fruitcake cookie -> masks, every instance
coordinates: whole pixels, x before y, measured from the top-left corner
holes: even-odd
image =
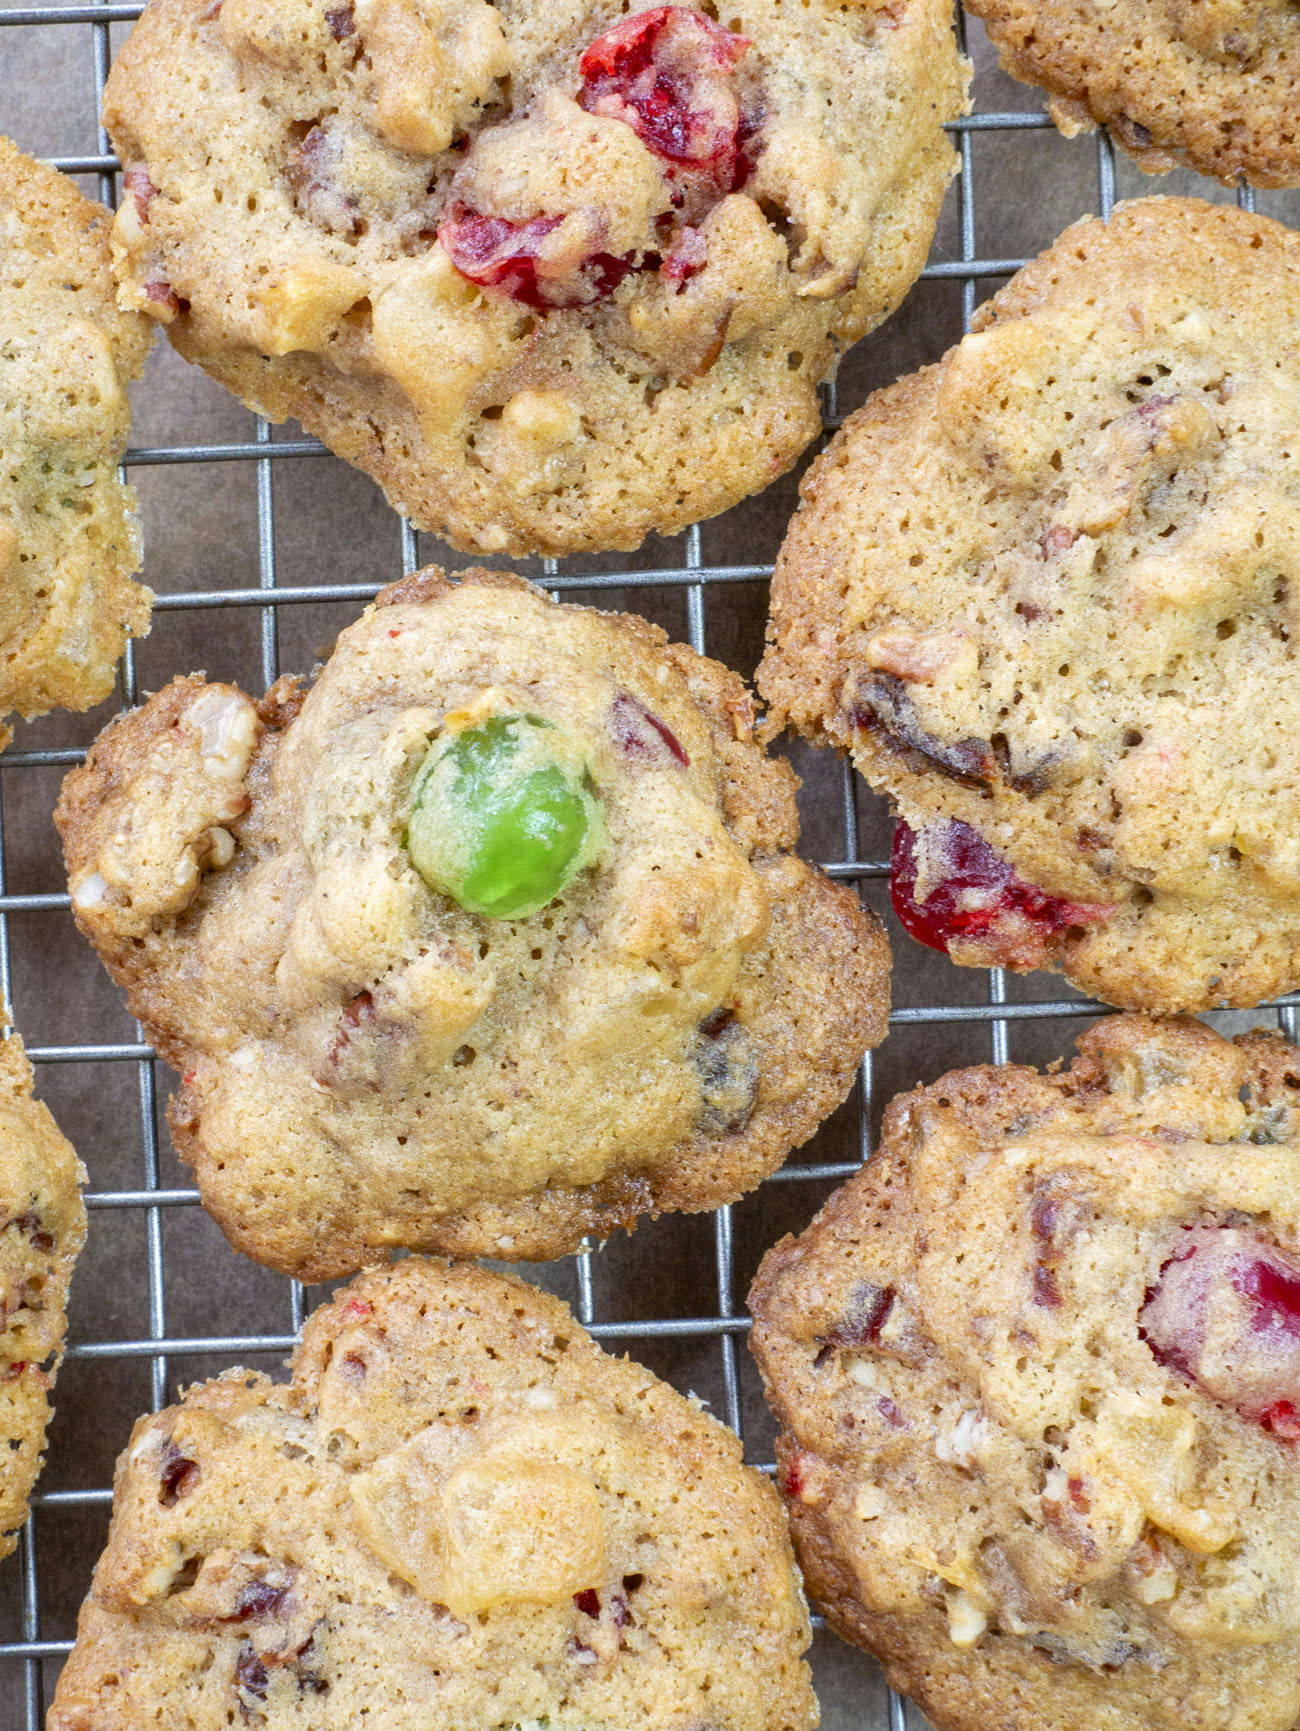
[[[497,1272],[414,1259],[356,1281],[310,1319],[287,1386],[238,1370],[188,1391],[180,1405],[140,1420],[117,1467],[112,1526],[49,1717],[49,1731],[138,1731],[161,1723],[205,1731],[235,1723],[329,1731],[366,1724],[388,1731],[620,1730],[810,1731],[818,1719],[806,1663],[808,1620],[777,1497],[725,1427],[635,1363],[605,1355],[559,1301]]]
[[[745,1],[726,10],[574,0],[150,0],[107,83],[104,117],[128,171],[114,236],[124,304],[162,320],[178,349],[271,419],[296,418],[380,483],[397,509],[467,551],[519,554],[630,547],[725,509],[787,469],[821,428],[816,389],[844,348],[891,313],[921,269],[956,158],[940,124],[963,110],[968,69],[955,52],[949,0]]]
[[[751,1298],[754,1349],[781,1426],[778,1467],[809,1588],[838,1632],[881,1656],[895,1685],[914,1695],[942,1731],[1187,1728],[1209,1731],[1291,1731],[1300,1715],[1300,1060],[1281,1036],[1255,1033],[1230,1044],[1199,1024],[1123,1015],[1092,1028],[1068,1072],[1043,1076],[1023,1066],[972,1067],[901,1097],[887,1109],[879,1152],[798,1238],[787,1238],[764,1258]]]
[[[128,637],[147,631],[152,595],[130,579],[141,563],[134,491],[117,477],[129,430],[128,381],[139,375],[153,334],[147,319],[117,308],[110,264],[109,212],[83,197],[65,176],[26,157],[0,136],[0,460],[0,714],[39,715],[56,706],[82,711],[102,701],[113,688],[114,666]]]
[[[888,945],[857,897],[796,859],[795,777],[754,745],[751,699],[740,679],[635,618],[556,604],[517,577],[427,570],[388,590],[339,641],[311,690],[281,680],[259,707],[232,686],[180,679],[106,732],[64,786],[58,810],[76,918],[183,1082],[170,1116],[179,1153],[194,1167],[205,1203],[240,1250],[276,1268],[320,1280],[404,1246],[511,1259],[556,1257],[649,1211],[712,1208],[754,1186],[848,1094],[861,1056],[886,1030]]]
[[[1231,185],[1241,176],[1262,188],[1300,185],[1300,11],[1295,0],[970,0],[967,9],[982,18],[1007,72],[1052,94],[1049,113],[1068,137],[1102,122],[1146,173],[1163,173],[1180,162]]]
[[[810,473],[775,572],[769,648],[757,681],[776,718],[850,752],[862,773],[894,799],[904,824],[895,846],[893,899],[906,928],[962,964],[1061,968],[1078,986],[1122,1007],[1168,1010],[1254,1004],[1300,982],[1300,373],[1300,235],[1262,217],[1193,200],[1154,198],[1119,206],[1110,222],[1081,221],[976,313],[974,332],[935,365],[877,394],[851,419]]]
[[[85,1171],[45,1106],[32,1097],[32,1072],[18,1035],[0,1039],[0,1440],[0,1558],[11,1554],[28,1511],[28,1498],[40,1468],[51,1407],[49,1394],[62,1353],[69,1279],[86,1236],[86,1214],[79,1187]]]

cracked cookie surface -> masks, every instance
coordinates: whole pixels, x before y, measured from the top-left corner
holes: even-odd
[[[44,1105],[32,1097],[32,1071],[18,1035],[0,1039],[0,1436],[6,1446],[0,1450],[0,1558],[13,1552],[28,1511],[28,1498],[40,1468],[51,1409],[50,1393],[63,1349],[69,1281],[86,1236],[86,1215],[79,1185],[86,1176],[75,1153]]]
[[[1007,72],[1052,94],[1049,112],[1068,137],[1100,121],[1146,173],[1162,173],[1180,163],[1232,185],[1242,176],[1258,187],[1275,188],[1300,185],[1300,9],[1295,0],[972,0],[969,10],[982,18]]]
[[[55,707],[84,710],[108,697],[125,641],[147,631],[152,594],[131,580],[141,561],[134,491],[117,478],[129,431],[128,382],[139,375],[153,334],[147,319],[117,308],[109,254],[110,212],[82,196],[62,173],[31,160],[0,137],[0,714],[40,715]]]
[[[517,577],[427,571],[390,589],[341,638],[309,693],[283,680],[260,706],[233,687],[180,679],[106,732],[65,784],[58,811],[76,917],[183,1083],[170,1122],[208,1207],[240,1250],[313,1279],[348,1271],[401,1245],[513,1259],[553,1257],[650,1211],[712,1208],[754,1186],[847,1095],[863,1052],[885,1033],[889,946],[858,898],[795,858],[794,775],[755,746],[752,702],[741,680],[636,618],[555,604]],[[581,849],[522,917],[495,917],[466,907],[466,837],[487,835],[471,866],[480,877],[517,860],[566,806],[565,787],[593,821]],[[424,767],[445,751],[468,753],[464,779],[427,792]],[[506,762],[510,783],[485,790],[476,776],[507,734],[525,755]],[[447,879],[436,891],[426,877],[436,852]],[[521,788],[544,794],[535,810],[515,804]]]
[[[602,1353],[560,1302],[502,1274],[414,1259],[352,1283],[309,1320],[287,1386],[237,1370],[188,1392],[181,1404],[141,1420],[118,1464],[112,1526],[49,1717],[50,1731],[136,1731],[165,1723],[205,1731],[235,1723],[320,1731],[372,1723],[377,1730],[612,1731],[635,1724],[656,1731],[811,1731],[818,1718],[807,1667],[808,1620],[777,1497],[722,1424],[637,1365]]]
[[[787,469],[821,428],[816,388],[846,346],[889,315],[920,271],[956,157],[940,126],[963,109],[967,69],[956,54],[947,0],[747,1],[725,15],[668,5],[626,14],[605,1],[466,0],[150,0],[108,79],[104,115],[127,170],[114,239],[124,303],[162,320],[178,349],[274,420],[293,414],[340,455],[371,473],[415,524],[481,554],[629,548],[729,507]]]
[[[1152,198],[1120,206],[1109,223],[1079,222],[976,313],[974,332],[933,366],[871,397],[810,471],[774,577],[768,651],[756,678],[774,716],[850,753],[864,776],[890,795],[905,825],[894,848],[894,903],[912,933],[967,964],[1061,968],[1076,985],[1120,1007],[1171,1010],[1254,1004],[1300,981],[1300,752],[1296,713],[1296,602],[1300,594],[1300,397],[1300,236],[1269,219],[1192,200]]]
[[[1072,1723],[1108,1731],[1196,1725],[1210,1731],[1291,1731],[1300,1706],[1300,1057],[1281,1036],[1256,1033],[1228,1043],[1200,1024],[1125,1015],[1095,1025],[1069,1070],[1046,1075],[1015,1065],[957,1071],[890,1104],[877,1153],[798,1238],[787,1238],[766,1256],[751,1294],[752,1342],[779,1423],[778,1470],[808,1588],[839,1633],[880,1655],[894,1684],[915,1697],[941,1731],[1003,1726],[1050,1731]]]

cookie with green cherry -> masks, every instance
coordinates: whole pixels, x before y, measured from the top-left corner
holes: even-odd
[[[210,1210],[235,1246],[268,1265],[315,1281],[403,1247],[514,1259],[553,1258],[648,1213],[712,1208],[753,1188],[847,1096],[864,1053],[882,1038],[887,1019],[888,941],[856,895],[796,858],[795,776],[756,743],[754,705],[741,679],[638,618],[556,603],[522,579],[475,570],[451,579],[432,567],[388,589],[339,640],[312,685],[284,678],[261,701],[198,676],[178,680],[108,728],[64,786],[58,809],[75,916],[182,1084],[169,1110],[174,1139]]]

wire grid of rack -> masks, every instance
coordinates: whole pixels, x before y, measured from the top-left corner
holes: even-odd
[[[87,1199],[93,1224],[127,1210],[144,1218],[148,1317],[131,1338],[69,1341],[68,1360],[147,1361],[154,1410],[168,1399],[169,1363],[178,1356],[210,1361],[213,1371],[255,1354],[288,1352],[301,1329],[306,1303],[302,1286],[288,1281],[278,1331],[183,1336],[168,1332],[163,1222],[166,1211],[197,1206],[197,1191],[161,1183],[154,1056],[138,1030],[135,1041],[33,1045],[28,1052],[37,1066],[111,1063],[135,1067],[140,1122],[139,1183],[134,1187],[95,1189],[93,1150],[82,1147],[93,1172]],[[282,462],[322,454],[313,438],[279,437],[259,419],[253,440],[142,446],[127,451],[126,468],[239,462],[255,466],[258,585],[158,595],[156,611],[254,609],[260,614],[260,671],[267,686],[279,676],[279,608],[315,603],[365,603],[382,583],[284,584],[278,581],[274,475]],[[575,1259],[573,1293],[577,1315],[593,1334],[622,1351],[687,1337],[717,1344],[722,1417],[744,1435],[739,1347],[747,1325],[736,1290],[732,1207],[712,1216],[713,1314],[602,1319],[593,1271],[598,1252],[587,1249]],[[71,1640],[44,1638],[35,1522],[57,1511],[110,1504],[109,1487],[40,1491],[18,1547],[20,1638],[0,1641],[0,1675],[19,1667],[22,1731],[39,1731],[49,1684]],[[698,526],[681,537],[681,565],[648,569],[622,568],[615,558],[601,571],[569,571],[554,560],[543,562],[541,579],[552,592],[682,590],[689,641],[702,654],[707,647],[706,596],[726,585],[760,582],[770,576],[770,564],[707,565]],[[960,283],[962,329],[969,328],[979,283],[1011,275],[1025,259],[990,255],[977,249],[972,140],[980,133],[1051,130],[1042,112],[977,110],[952,125],[963,168],[956,188],[958,256],[931,258],[923,277]],[[1063,991],[1036,1001],[1011,1001],[1003,972],[993,970],[982,1001],[924,1003],[895,1007],[890,1025],[944,1028],[973,1023],[987,1029],[987,1057],[1005,1063],[1010,1025],[1100,1014],[1102,1009]],[[111,55],[110,26],[134,21],[141,8],[129,0],[91,0],[87,3],[0,9],[0,31],[43,26],[81,27],[89,36],[95,98],[101,95]],[[852,1159],[793,1161],[767,1183],[829,1185],[849,1176],[870,1153],[874,1071],[870,1053],[861,1068]],[[11,1003],[12,946],[23,944],[22,916],[69,908],[66,892],[9,893],[5,875],[3,810],[0,806],[0,988]],[[837,781],[843,842],[838,858],[822,861],[831,876],[866,886],[888,877],[887,860],[860,857],[859,788],[845,765]],[[69,174],[96,176],[102,202],[115,205],[118,163],[101,126],[95,153],[47,158]],[[79,762],[78,748],[12,749],[0,759],[0,793],[9,774]],[[1116,198],[1116,160],[1104,131],[1096,136],[1096,209],[1108,216]],[[870,1731],[903,1731],[909,1711],[898,1695],[882,1692],[869,1711]],[[129,645],[119,673],[123,708],[137,700],[136,658]],[[410,573],[420,562],[416,533],[400,520],[401,570]],[[1271,1007],[1288,1036],[1295,1038],[1299,994]],[[824,393],[827,431],[842,419],[834,386]],[[1254,210],[1254,194],[1243,185],[1237,202]],[[964,49],[967,23],[958,5],[957,30]],[[851,1723],[869,1731],[860,1710]]]

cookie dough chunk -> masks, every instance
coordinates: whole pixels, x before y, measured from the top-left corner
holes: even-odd
[[[184,1083],[170,1113],[179,1152],[194,1166],[205,1202],[237,1247],[271,1266],[315,1279],[351,1270],[398,1245],[511,1259],[555,1257],[648,1211],[712,1208],[754,1186],[847,1095],[863,1052],[885,1033],[888,947],[879,925],[857,900],[790,854],[797,838],[793,774],[755,747],[752,705],[742,681],[636,618],[553,604],[521,579],[473,571],[454,583],[433,568],[388,590],[341,639],[310,693],[284,680],[259,707],[233,687],[181,679],[106,732],[65,786],[59,808],[76,917]]]
[[[1293,0],[987,0],[971,0],[968,9],[983,19],[1005,71],[1052,94],[1051,116],[1068,137],[1102,122],[1145,172],[1161,173],[1181,163],[1229,184],[1243,176],[1258,187],[1279,188],[1300,185],[1300,9]]]
[[[148,321],[132,311],[118,311],[110,265],[109,212],[83,197],[65,176],[26,157],[0,137],[0,712],[37,716],[57,706],[82,711],[102,701],[113,689],[114,667],[128,637],[147,631],[152,595],[131,580],[141,561],[134,492],[117,477],[129,430],[128,381],[139,375],[152,337]]]
[[[382,485],[396,508],[466,551],[521,554],[632,547],[729,507],[788,468],[821,428],[816,389],[844,349],[894,310],[921,269],[956,158],[940,124],[963,110],[968,70],[955,51],[948,0],[742,1],[725,12],[664,5],[630,11],[608,0],[151,0],[109,78],[104,115],[128,172],[114,236],[124,304],[161,320],[178,349],[271,419],[296,418]]]
[[[779,1424],[778,1469],[808,1587],[841,1635],[872,1650],[943,1731],[1083,1726],[1100,1731],[1290,1731],[1300,1716],[1300,1080],[1296,1049],[1276,1035],[1252,1034],[1230,1044],[1199,1024],[1126,1015],[1094,1026],[1068,1072],[1045,1075],[1017,1066],[963,1070],[897,1099],[887,1110],[879,1152],[798,1238],[787,1238],[765,1257],[752,1293],[753,1344]]]
[[[0,1440],[0,1558],[12,1553],[28,1510],[28,1498],[40,1468],[51,1405],[50,1394],[63,1347],[68,1289],[73,1266],[86,1238],[86,1217],[79,1186],[85,1171],[46,1107],[32,1097],[32,1070],[16,1034],[0,1040]]]
[[[903,821],[894,851],[894,905],[911,933],[963,964],[1061,968],[1074,983],[1115,1005],[1164,1011],[1257,1003],[1300,982],[1300,671],[1296,645],[1300,594],[1300,236],[1271,220],[1193,200],[1151,199],[1120,206],[1109,224],[1081,221],[976,314],[975,331],[937,364],[872,397],[813,468],[777,566],[768,652],[757,680],[776,717],[849,752],[867,779],[890,794]]]
[[[810,1731],[818,1719],[806,1664],[808,1620],[777,1497],[724,1427],[635,1363],[605,1355],[558,1301],[499,1273],[414,1259],[353,1283],[310,1319],[287,1386],[238,1370],[189,1391],[180,1405],[140,1420],[118,1464],[112,1526],[49,1717],[50,1731],[139,1731],[162,1723],[209,1731],[235,1724],[342,1731],[374,1719],[389,1731],[612,1731],[642,1725],[650,1731]]]

